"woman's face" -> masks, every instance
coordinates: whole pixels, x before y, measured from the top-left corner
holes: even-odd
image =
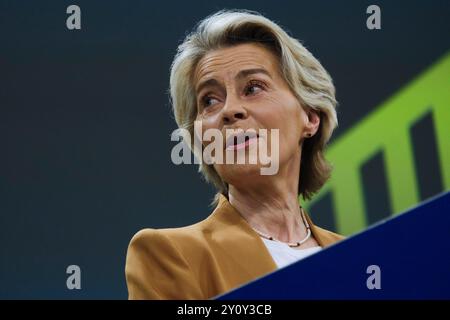
[[[197,120],[201,120],[201,126],[203,133],[209,129],[217,129],[222,132],[223,138],[224,157],[232,153],[231,157],[238,157],[238,150],[248,158],[249,151],[262,143],[267,144],[270,156],[274,150],[270,150],[273,143],[279,148],[279,171],[286,167],[294,174],[299,171],[301,152],[301,143],[306,133],[315,133],[316,126],[312,128],[308,114],[304,111],[299,102],[280,73],[277,57],[265,47],[257,44],[249,43],[216,50],[208,53],[200,60],[195,70],[194,81],[197,98]],[[260,168],[264,166],[258,157],[256,164],[249,164],[248,160],[243,164],[214,164],[214,168],[225,182],[234,185],[244,178],[255,178],[261,174]],[[256,134],[261,129],[268,129],[267,137],[259,136],[242,145],[231,145],[227,129],[255,130]],[[279,129],[279,141],[275,141],[275,136],[270,133],[271,129]],[[211,142],[203,142],[204,147]]]

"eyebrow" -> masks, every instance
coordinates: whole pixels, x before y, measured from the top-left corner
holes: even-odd
[[[268,71],[262,68],[255,68],[253,69],[247,69],[239,71],[235,78],[236,79],[242,79],[247,77],[250,75],[260,73],[267,75],[269,78],[273,78],[272,77]],[[197,86],[196,90],[197,94],[204,88],[210,86],[218,86],[221,84],[216,79],[212,78],[202,82]]]
[[[237,79],[241,79],[253,74],[261,73],[266,75],[270,78],[272,78],[272,77],[268,71],[262,68],[255,68],[253,69],[248,69],[242,70],[238,73],[236,77]]]

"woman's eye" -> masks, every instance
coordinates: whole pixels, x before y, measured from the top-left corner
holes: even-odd
[[[202,103],[203,107],[208,107],[213,105],[217,103],[218,103],[218,99],[212,97],[206,96],[206,97],[202,99]]]
[[[263,85],[255,83],[251,83],[253,84],[249,84],[245,89],[245,95],[251,95],[256,94],[263,90]]]

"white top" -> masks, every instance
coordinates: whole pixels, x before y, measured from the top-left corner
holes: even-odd
[[[281,268],[295,262],[305,258],[323,249],[319,246],[304,249],[298,249],[291,247],[287,244],[276,241],[269,240],[265,238],[261,237],[277,266]]]

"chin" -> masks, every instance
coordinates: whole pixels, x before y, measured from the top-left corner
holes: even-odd
[[[217,172],[221,177],[225,181],[230,184],[234,184],[235,181],[241,184],[243,179],[253,179],[261,176],[261,170],[262,166],[258,164],[224,164],[220,165],[216,165],[215,168]]]

